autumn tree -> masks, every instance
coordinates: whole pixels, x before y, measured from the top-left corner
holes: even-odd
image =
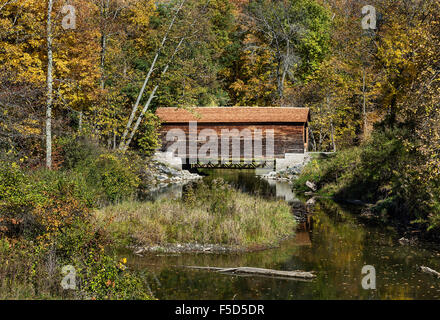
[[[274,100],[282,101],[285,93],[285,86],[287,82],[293,84],[302,79],[316,70],[327,54],[328,48],[330,19],[329,14],[325,8],[313,0],[287,1],[251,0],[244,11],[244,19],[249,33],[253,35],[254,43],[250,42],[248,37],[246,54],[252,51],[260,50],[264,55],[267,50],[271,55],[270,63],[274,65],[271,72],[276,88],[276,96]]]

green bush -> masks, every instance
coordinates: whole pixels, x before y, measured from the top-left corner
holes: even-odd
[[[149,298],[143,277],[127,269],[124,262],[118,261],[114,252],[107,252],[113,245],[105,229],[96,227],[89,210],[100,205],[129,198],[135,194],[139,184],[138,172],[142,162],[132,154],[124,155],[110,152],[75,138],[64,138],[57,141],[62,147],[63,168],[56,170],[37,169],[33,170],[23,170],[18,163],[0,162],[0,262],[0,298],[7,299],[63,298],[112,299],[145,299]],[[78,290],[67,292],[60,287],[61,269],[63,265],[73,265],[77,271],[78,283]]]
[[[84,165],[90,161],[90,159],[95,159],[103,152],[98,144],[90,142],[84,137],[67,136],[65,137],[61,137],[56,140],[56,144],[60,146],[63,160],[63,168],[68,170]]]
[[[28,239],[33,239],[48,233],[56,232],[60,228],[66,224],[70,223],[71,219],[84,216],[88,211],[88,201],[83,195],[82,185],[78,185],[73,177],[63,172],[44,170],[40,170],[32,172],[26,172],[13,165],[10,167],[2,166],[0,170],[0,175],[4,178],[2,188],[5,191],[0,201],[0,233],[12,238],[18,238],[23,236]]]
[[[25,201],[24,197],[28,191],[28,179],[24,173],[16,163],[12,163],[0,162],[0,202],[3,203],[9,202],[18,203],[22,203]]]
[[[349,175],[355,171],[359,162],[361,150],[359,147],[354,147],[337,153],[332,155],[326,155],[324,154],[312,160],[303,170],[297,180],[294,181],[295,188],[299,191],[305,192],[310,190],[306,185],[306,181],[311,181],[317,184],[318,189],[326,188],[321,193],[328,193],[332,194],[332,188],[328,185],[338,181],[350,179]]]
[[[86,177],[87,184],[95,187],[98,193],[102,195],[104,200],[112,202],[120,201],[131,197],[135,194],[140,181],[135,172],[135,168],[131,165],[126,157],[114,155],[115,154],[101,154],[98,158],[87,166],[87,168],[81,168]]]
[[[150,297],[146,294],[147,289],[141,275],[128,271],[126,264],[126,259],[122,259],[118,260],[117,256],[111,248],[112,242],[105,229],[87,220],[78,219],[68,227],[64,229],[62,233],[59,233],[53,241],[55,245],[56,253],[63,265],[70,265],[74,266],[77,273],[78,294],[80,298],[103,299],[149,299]]]
[[[294,185],[300,190],[306,190],[305,183],[308,180],[315,182],[322,192],[335,196],[336,198],[353,199],[359,199],[368,202],[376,201],[380,199],[384,199],[392,195],[393,190],[396,190],[400,182],[399,177],[406,163],[410,162],[411,156],[405,150],[401,140],[397,139],[398,135],[395,131],[390,131],[386,132],[376,132],[368,142],[360,146],[341,151],[327,158],[312,161],[304,170]]]
[[[78,219],[62,231],[43,241],[32,241],[22,240],[18,242],[11,241],[6,238],[0,240],[0,291],[0,299],[150,299],[144,278],[145,275],[136,273],[129,270],[126,265],[126,259],[118,260],[114,253],[106,253],[104,248],[109,241],[105,233],[88,221]],[[60,284],[63,277],[62,267],[66,265],[71,265],[75,268],[76,276],[76,290],[64,290]]]
[[[395,219],[404,224],[416,223],[423,224],[427,230],[440,229],[440,218],[438,186],[440,179],[436,182],[426,182],[422,185],[420,173],[412,169],[418,167],[423,157],[408,146],[406,142],[410,139],[411,133],[401,129],[385,130],[375,130],[370,140],[360,146],[341,151],[330,157],[313,161],[306,166],[299,178],[295,183],[295,188],[300,191],[308,191],[305,182],[309,180],[317,184],[320,193],[330,195],[339,200],[360,200],[374,204],[370,209],[384,220]],[[433,184],[437,183],[437,187]]]
[[[140,159],[129,153],[125,154],[120,154],[116,151],[108,151],[82,138],[65,138],[59,139],[63,149],[63,171],[67,171],[79,186],[83,193],[82,196],[90,202],[93,198],[96,204],[88,203],[93,206],[116,202],[129,198],[135,195],[140,183],[138,175]]]

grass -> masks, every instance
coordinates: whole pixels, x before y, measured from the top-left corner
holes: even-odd
[[[361,147],[355,147],[333,154],[315,156],[312,160],[303,170],[299,176],[294,182],[295,190],[301,192],[311,191],[306,185],[307,180],[317,184],[319,194],[323,196],[334,196],[353,181],[353,176],[359,163],[359,159],[361,151]],[[355,186],[351,186],[349,189],[350,193],[352,194],[357,192]],[[364,191],[363,190],[358,193],[363,195]]]
[[[96,211],[96,216],[99,222],[105,224],[107,229],[123,245],[131,245],[146,246],[190,243],[227,245],[239,247],[243,249],[253,249],[277,245],[282,240],[294,234],[296,224],[289,205],[282,201],[269,201],[258,197],[254,197],[237,191],[220,179],[216,179],[209,185],[204,182],[199,182],[187,189],[183,198],[179,200],[171,200],[167,199],[154,202],[126,202]]]

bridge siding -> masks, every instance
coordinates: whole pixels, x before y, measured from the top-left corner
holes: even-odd
[[[265,144],[266,130],[274,129],[274,150],[275,158],[284,158],[285,153],[303,153],[305,150],[305,141],[307,138],[305,131],[306,124],[302,123],[280,123],[276,124],[266,123],[248,123],[238,124],[216,123],[209,124],[207,123],[197,123],[197,134],[199,135],[203,129],[214,129],[219,137],[218,146],[219,156],[221,153],[221,130],[226,129],[230,130],[235,129],[241,131],[244,129],[250,129],[253,135],[255,129],[262,130],[263,142],[263,155],[266,155]],[[166,151],[168,147],[175,142],[166,142],[166,136],[167,132],[172,129],[180,129],[184,131],[188,139],[189,135],[189,128],[188,123],[175,124],[163,123],[160,132],[160,139],[162,143],[161,151]],[[244,156],[244,140],[241,136],[241,143],[240,154],[243,159]],[[230,139],[229,145],[230,156],[232,156],[232,139]],[[197,149],[198,151],[205,142],[197,142]],[[187,141],[187,153],[189,153],[189,141]]]

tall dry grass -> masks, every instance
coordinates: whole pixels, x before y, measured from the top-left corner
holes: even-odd
[[[215,180],[208,185],[202,181],[187,189],[183,198],[179,200],[171,200],[167,199],[154,202],[125,202],[118,205],[107,207],[96,212],[97,219],[124,245],[130,245],[134,244],[143,246],[162,245],[177,243],[190,243],[231,245],[246,248],[275,245],[282,240],[294,234],[296,222],[287,203],[280,201],[272,201],[242,193],[232,188],[222,180]]]

